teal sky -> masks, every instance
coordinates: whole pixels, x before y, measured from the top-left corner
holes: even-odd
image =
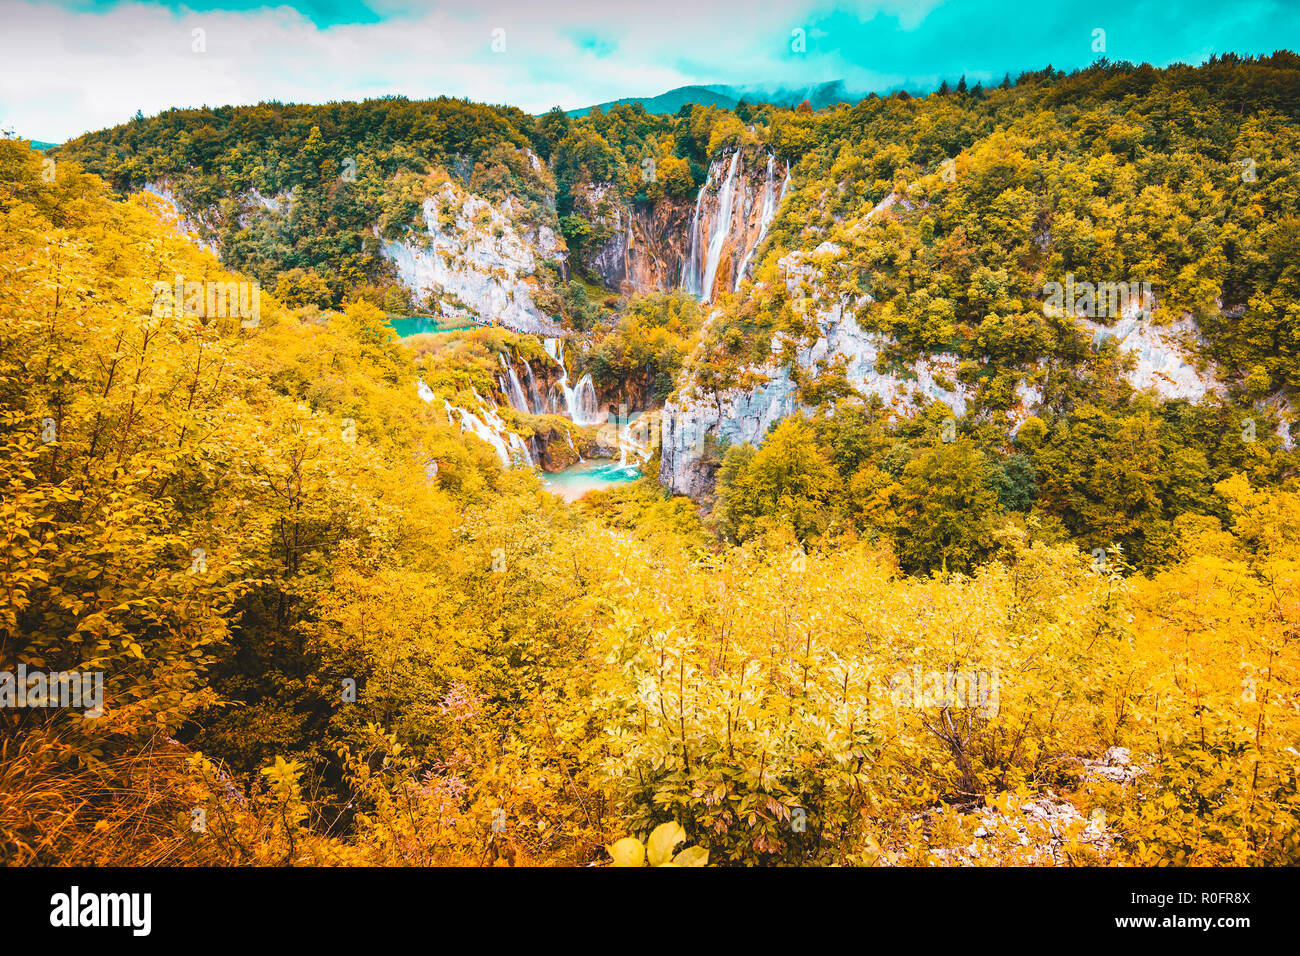
[[[321,102],[398,93],[414,98],[449,94],[540,111],[556,105],[569,109],[620,97],[657,94],[681,85],[725,83],[746,87],[793,87],[840,79],[860,93],[904,84],[923,88],[966,74],[973,83],[1048,65],[1066,70],[1087,65],[1099,56],[1163,66],[1173,62],[1199,63],[1214,53],[1256,54],[1300,47],[1300,3],[1293,0],[1137,0],[1070,0],[1032,4],[971,0],[870,0],[854,3],[705,0],[526,0],[478,0],[472,3],[414,3],[403,0],[293,0],[272,6],[241,0],[192,0],[186,3],[104,0],[0,1],[0,125],[28,137],[54,141],[170,107],[280,101]]]

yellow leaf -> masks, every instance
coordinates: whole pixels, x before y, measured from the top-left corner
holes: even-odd
[[[673,848],[686,839],[686,833],[679,824],[670,821],[659,826],[651,833],[648,843],[648,853],[650,866],[659,866],[671,861]]]
[[[674,865],[680,867],[702,867],[707,865],[709,850],[696,846],[691,846],[677,854],[672,863],[667,865]]]
[[[613,861],[612,865],[618,867],[638,867],[644,865],[645,849],[638,839],[631,837],[626,837],[606,847]]]

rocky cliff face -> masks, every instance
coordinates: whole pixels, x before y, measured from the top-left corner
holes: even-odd
[[[891,343],[886,336],[860,328],[856,313],[872,301],[867,295],[847,305],[831,301],[821,292],[823,271],[843,253],[839,247],[826,242],[811,253],[792,252],[780,260],[787,287],[792,291],[803,281],[813,290],[807,301],[817,324],[818,337],[800,346],[792,357],[784,355],[780,341],[773,341],[772,357],[765,365],[749,370],[766,377],[766,383],[753,388],[729,390],[717,399],[701,394],[688,377],[675,400],[664,408],[660,481],[673,491],[697,498],[712,492],[714,467],[705,453],[708,441],[760,444],[770,427],[789,415],[811,411],[799,404],[789,365],[805,370],[817,369],[819,361],[843,360],[850,383],[863,395],[878,395],[886,406],[898,412],[912,411],[927,401],[944,401],[957,416],[965,413],[972,393],[958,378],[958,357],[948,353],[921,355],[904,374],[876,369],[881,350]],[[1222,391],[1212,368],[1198,368],[1191,356],[1197,333],[1191,319],[1158,328],[1131,313],[1106,326],[1080,318],[1080,329],[1097,341],[1114,336],[1121,351],[1134,354],[1135,362],[1126,377],[1136,389],[1154,388],[1162,398],[1185,398],[1194,402],[1209,392]],[[1016,428],[1043,399],[1038,386],[1022,382],[1017,390],[1019,402],[1009,413]]]
[[[709,442],[761,444],[769,428],[789,415],[811,411],[799,404],[789,369],[791,363],[804,370],[816,369],[821,361],[843,360],[850,383],[863,395],[878,395],[887,407],[900,412],[915,410],[922,403],[934,400],[945,402],[957,416],[964,414],[972,393],[957,377],[958,357],[947,353],[921,355],[904,374],[877,371],[877,361],[889,338],[860,328],[855,314],[872,301],[867,295],[846,306],[823,295],[823,274],[843,253],[838,246],[826,242],[811,253],[792,252],[780,260],[787,287],[792,291],[803,281],[813,290],[808,302],[817,324],[818,337],[801,345],[793,356],[784,356],[780,341],[773,341],[772,358],[763,366],[749,370],[767,377],[763,385],[723,393],[720,402],[699,392],[688,378],[664,411],[660,481],[672,491],[699,498],[712,492],[715,465],[705,453]],[[1194,358],[1200,341],[1198,328],[1190,316],[1160,327],[1143,318],[1154,304],[1153,300],[1135,306],[1108,325],[1078,317],[1079,330],[1096,344],[1113,337],[1119,350],[1134,357],[1125,379],[1136,389],[1153,389],[1163,399],[1199,400],[1208,394],[1224,392],[1214,367]],[[1017,387],[1018,404],[1009,411],[1014,430],[1042,402],[1042,394],[1032,374]]]
[[[608,184],[585,184],[575,189],[574,207],[590,220],[602,224],[609,232],[609,240],[589,255],[586,264],[608,287],[625,294],[672,290],[679,287],[693,207],[683,200],[666,197],[652,204],[630,205],[622,201],[614,187]]]
[[[1126,312],[1109,325],[1083,318],[1077,320],[1082,331],[1091,337],[1094,347],[1109,338],[1115,339],[1118,350],[1134,357],[1133,367],[1126,375],[1127,381],[1136,389],[1153,389],[1163,399],[1185,399],[1195,402],[1209,393],[1221,394],[1225,391],[1212,364],[1199,369],[1190,357],[1200,339],[1199,330],[1194,319],[1186,315],[1176,321],[1163,326],[1153,325],[1138,308]]]
[[[790,168],[778,179],[775,159],[770,153],[755,157],[736,151],[718,158],[711,164],[707,180],[698,197],[690,231],[690,246],[681,286],[708,303],[723,291],[735,291],[749,273],[755,253],[765,237],[786,190]]]
[[[551,229],[543,226],[528,230],[515,222],[511,209],[502,209],[448,181],[422,203],[426,234],[416,239],[382,242],[381,254],[393,262],[399,277],[421,306],[446,315],[458,315],[483,324],[499,324],[517,331],[553,335],[559,331],[553,320],[540,310],[533,299],[538,283],[535,274],[540,259],[564,257],[564,248]]]
[[[274,220],[291,215],[296,196],[291,189],[270,197],[254,189],[231,194],[223,202],[206,207],[191,208],[177,192],[175,185],[168,177],[155,181],[146,181],[140,191],[159,197],[169,208],[176,220],[175,227],[198,245],[220,258],[223,253],[222,230],[233,223],[246,229],[259,217],[269,217]]]
[[[760,444],[770,427],[789,415],[808,411],[798,402],[797,389],[790,373],[791,363],[803,370],[815,369],[821,361],[843,357],[850,382],[863,394],[877,394],[890,409],[911,409],[928,400],[945,401],[957,415],[964,413],[969,396],[966,386],[956,380],[957,362],[955,356],[939,354],[923,356],[913,365],[914,379],[876,370],[880,350],[890,342],[885,336],[859,328],[855,312],[871,301],[867,295],[847,308],[819,292],[821,271],[842,249],[826,242],[812,253],[793,252],[779,260],[788,287],[792,290],[805,280],[814,291],[807,303],[816,320],[819,336],[786,356],[781,341],[772,342],[772,356],[766,364],[748,370],[765,377],[765,383],[754,388],[729,390],[718,397],[701,394],[689,378],[664,410],[660,481],[673,491],[698,498],[712,492],[714,467],[705,454],[707,443]],[[1036,396],[1027,392],[1022,398],[1030,404]]]
[[[607,286],[627,294],[684,289],[708,302],[724,291],[734,291],[751,270],[754,256],[776,214],[788,180],[788,165],[781,169],[769,153],[748,154],[735,151],[715,159],[694,202],[668,197],[649,204],[627,204],[610,184],[588,184],[575,189],[574,208],[609,231],[609,239],[589,256],[587,264]]]

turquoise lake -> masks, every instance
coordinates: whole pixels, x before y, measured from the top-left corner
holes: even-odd
[[[471,322],[467,324],[465,319],[460,318],[433,316],[410,316],[404,317],[390,316],[387,320],[399,337],[404,338],[417,334],[465,331],[481,327]]]
[[[630,483],[642,477],[641,471],[633,465],[621,465],[615,461],[607,459],[596,459],[575,464],[559,472],[541,475],[543,483],[548,490],[567,501],[573,501],[590,491]]]

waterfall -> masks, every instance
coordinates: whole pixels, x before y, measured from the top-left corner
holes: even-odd
[[[569,446],[574,452],[577,457],[579,463],[582,463],[584,460],[573,442],[572,435],[567,429],[565,435]]]
[[[482,408],[482,419],[467,410],[453,406],[444,399],[443,403],[449,424],[455,424],[457,414],[460,419],[460,430],[471,432],[494,448],[506,468],[512,464],[509,448],[514,448],[522,451],[522,461],[531,468],[534,461],[519,436],[508,431],[504,422],[494,410]],[[436,395],[422,379],[417,381],[417,392],[423,401],[430,403],[436,401]],[[477,391],[472,390],[481,407],[486,404]],[[434,462],[432,474],[436,475],[438,466]],[[507,434],[509,445],[500,437]]]
[[[483,422],[486,432],[492,435],[495,441],[485,438],[498,449],[499,454],[505,451],[503,462],[507,467],[518,465],[534,466],[534,460],[527,445],[518,434],[510,431],[504,422],[494,410],[483,409]],[[483,401],[476,391],[472,389],[473,393],[482,406]],[[500,437],[503,433],[506,437],[503,444]],[[518,459],[515,458],[514,452],[518,452]],[[463,416],[469,414],[462,411]],[[476,434],[484,435],[475,430]]]
[[[754,243],[745,254],[736,272],[734,290],[738,291],[752,257],[762,243],[771,221],[774,217],[777,205],[774,189],[774,154],[768,153],[763,200],[760,215],[760,232]]]
[[[711,166],[704,185],[699,191],[692,221],[691,234],[691,244],[689,260],[683,262],[683,273],[681,285],[683,290],[695,295],[700,295],[701,260],[700,241],[700,221],[703,199],[712,181],[712,168]]]
[[[619,452],[619,463],[620,467],[627,467],[627,456],[630,445],[633,451],[636,451],[635,446],[632,446],[631,438],[630,421],[624,421],[619,426],[617,430],[617,436]]]
[[[509,467],[511,463],[510,456],[506,444],[496,432],[471,412],[460,408],[454,408],[461,415],[461,432],[468,430],[493,447],[497,452],[504,466]],[[518,436],[511,435],[512,439]]]
[[[564,399],[564,413],[574,424],[585,425],[599,423],[595,391],[590,374],[583,375],[574,387],[569,387],[568,372],[564,361],[563,342],[558,345],[556,358],[561,370],[560,380],[552,386]]]
[[[532,405],[538,415],[547,412],[546,407],[539,392],[534,373],[529,362],[523,362],[524,366],[526,370],[529,383],[529,394],[532,400]]]
[[[528,447],[523,441],[517,433],[509,432],[509,445],[511,450],[520,452],[520,459],[523,464],[530,468],[534,467],[534,462]]]
[[[573,389],[569,388],[567,367],[564,362],[563,345],[561,341],[558,347],[558,355],[554,356],[560,367],[561,371],[559,381],[552,386],[552,397],[554,397],[556,389],[561,394],[564,404],[563,413],[572,421],[576,421],[574,414]]]
[[[591,375],[586,373],[579,381],[570,393],[566,388],[566,398],[568,402],[571,420],[576,424],[584,425],[598,423],[597,402]]]
[[[563,339],[547,339],[547,352],[559,366],[561,371],[559,381],[551,384],[548,396],[548,411],[561,413],[568,414],[570,410],[568,397],[567,370],[564,362]],[[558,407],[557,392],[565,407],[562,409]]]
[[[718,215],[714,225],[713,233],[709,242],[701,286],[699,292],[702,302],[708,303],[712,296],[712,288],[726,240],[730,232],[736,181],[740,170],[741,153],[738,149],[732,156],[727,175],[720,190]]]
[[[628,467],[629,453],[635,457],[637,466],[645,463],[653,454],[652,442],[655,426],[653,422],[642,417],[639,413],[621,420],[616,419],[616,438],[619,451],[619,467]]]
[[[517,376],[511,364],[506,361],[505,357],[502,353],[498,353],[499,360],[508,373],[510,387],[506,393],[512,407],[521,412],[529,413],[530,409]]]

